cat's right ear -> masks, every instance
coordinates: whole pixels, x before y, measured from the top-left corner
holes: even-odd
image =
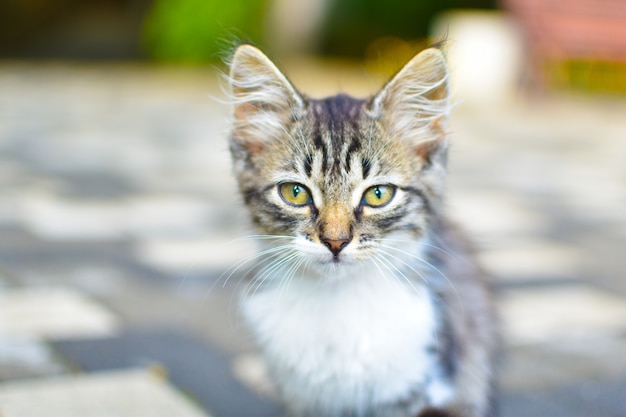
[[[437,149],[445,148],[446,140],[446,122],[449,109],[448,69],[443,53],[435,48],[425,50],[418,54],[405,65],[383,88],[370,102],[368,109],[373,117],[380,120],[391,137],[406,141],[413,145],[418,156],[428,160]]]
[[[230,65],[229,81],[234,107],[234,127],[231,138],[252,154],[260,152],[270,140],[275,140],[283,135],[286,127],[304,108],[304,100],[288,80],[273,63],[258,48],[245,44],[238,47],[233,55]]]

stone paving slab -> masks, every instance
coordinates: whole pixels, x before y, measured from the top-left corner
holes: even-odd
[[[53,345],[59,352],[87,373],[154,365],[164,368],[170,381],[217,417],[243,416],[258,417],[275,417],[281,414],[280,409],[269,401],[255,395],[247,389],[235,378],[229,357],[211,345],[199,341],[181,329],[157,328],[159,329],[128,329],[114,337],[97,339],[56,340]]]
[[[69,372],[67,366],[49,346],[47,339],[55,337],[80,337],[84,338],[109,336],[117,332],[120,323],[117,316],[103,306],[78,291],[64,287],[39,285],[30,287],[8,288],[0,292],[0,381],[55,375]]]
[[[113,334],[117,329],[119,322],[113,314],[87,297],[74,290],[55,287],[37,287],[16,289],[0,293],[0,336],[39,337],[101,336]]]
[[[78,375],[20,381],[0,385],[0,414],[4,417],[132,417],[209,417],[207,414],[169,385],[163,378],[153,371],[147,370],[125,370],[85,375]]]
[[[562,342],[570,340],[589,340],[590,342],[599,337],[618,337],[626,333],[626,298],[582,284],[576,285],[572,284],[519,289],[500,293],[499,306],[503,322],[507,324],[504,329],[504,337],[510,345]]]
[[[38,338],[14,336],[4,335],[0,337],[0,382],[18,379],[41,377],[65,373],[67,370],[65,365],[45,341]]]
[[[566,340],[551,343],[509,347],[500,370],[500,387],[502,392],[507,395],[514,395],[518,393],[539,392],[547,392],[577,385],[581,387],[590,382],[602,382],[609,386],[625,378],[626,372],[626,357],[623,353],[626,349],[626,335],[619,338],[587,339],[574,341]]]
[[[550,417],[610,417],[623,416],[626,409],[626,380],[608,381],[589,380],[582,384],[571,385],[555,390],[525,392],[505,397],[501,403],[502,417],[529,417],[533,416]]]

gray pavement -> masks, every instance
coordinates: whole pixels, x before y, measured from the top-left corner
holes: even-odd
[[[135,65],[103,65],[0,63],[0,413],[3,417],[32,416],[168,415],[259,416],[281,415],[263,375],[263,367],[236,316],[235,279],[223,286],[219,275],[255,248],[236,237],[248,234],[231,173],[226,141],[228,107],[222,103],[218,78],[210,68],[152,68]],[[472,235],[484,265],[492,274],[507,346],[501,372],[500,408],[503,417],[531,416],[556,417],[626,416],[626,281],[622,276],[626,236],[626,100],[559,95],[540,98],[515,98],[493,105],[462,103],[454,111],[449,211]],[[346,77],[348,92],[365,95],[377,86],[359,70],[319,66],[294,68],[295,81],[313,95],[335,90],[337,76]]]

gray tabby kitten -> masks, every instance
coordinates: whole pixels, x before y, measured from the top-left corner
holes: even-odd
[[[315,101],[298,92],[270,60],[252,45],[242,45],[235,51],[230,68],[230,82],[234,103],[234,122],[230,142],[236,177],[263,246],[257,271],[242,300],[243,315],[262,350],[280,396],[292,416],[345,417],[488,416],[491,412],[493,358],[495,349],[494,323],[488,293],[465,243],[451,227],[442,212],[447,148],[446,119],[449,108],[448,71],[441,51],[429,48],[416,56],[374,96],[359,100],[343,94]]]

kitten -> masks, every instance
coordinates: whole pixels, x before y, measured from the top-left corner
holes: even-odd
[[[361,100],[343,94],[316,101],[300,93],[265,55],[251,45],[241,45],[232,56],[229,79],[234,102],[234,121],[230,141],[234,168],[242,194],[264,247],[258,255],[258,269],[242,300],[242,314],[262,350],[278,392],[291,416],[344,417],[488,416],[492,411],[492,360],[496,347],[494,325],[488,293],[467,247],[442,214],[447,147],[446,118],[449,109],[448,70],[441,51],[429,48],[416,56],[374,96]]]

